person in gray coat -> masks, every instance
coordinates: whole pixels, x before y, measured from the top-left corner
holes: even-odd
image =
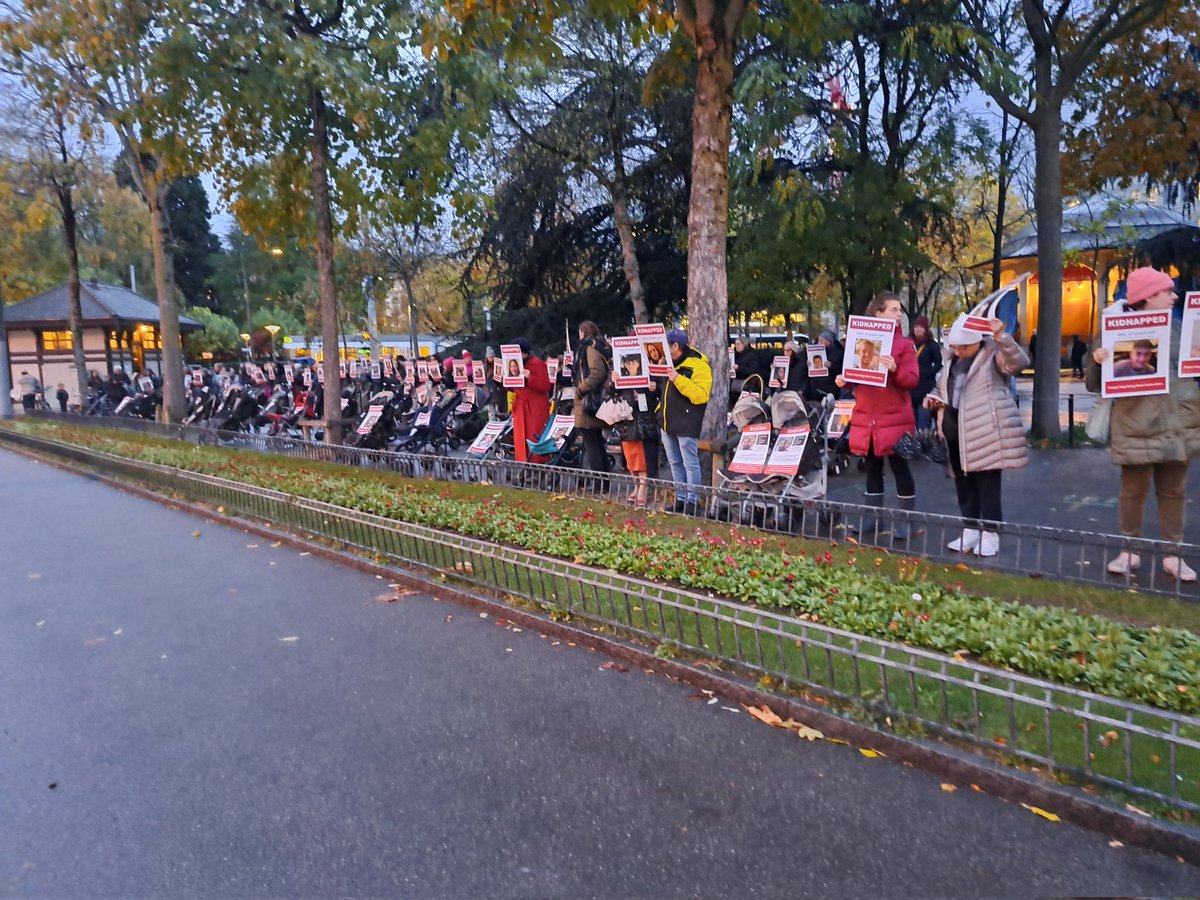
[[[998,318],[990,318],[991,336],[965,330],[966,314],[957,318],[948,336],[944,363],[935,386],[924,401],[926,408],[938,413],[938,429],[945,437],[960,510],[967,523],[961,536],[948,544],[951,550],[988,557],[998,554],[999,536],[993,525],[1002,521],[1001,479],[1004,469],[1024,467],[1029,459],[1024,425],[1008,387],[1008,379],[1030,363],[1027,355]]]

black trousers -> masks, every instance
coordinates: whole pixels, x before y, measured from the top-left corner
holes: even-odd
[[[957,440],[947,438],[947,446],[951,467],[954,474],[957,497],[961,515],[972,522],[1003,522],[1001,498],[1002,469],[996,469],[965,473],[961,467],[960,446]]]
[[[866,494],[884,494],[884,457],[877,455],[872,441],[865,458],[866,470]],[[896,482],[896,493],[898,497],[915,497],[915,483],[907,461],[893,453],[888,459]]]
[[[606,473],[608,469],[606,447],[602,429],[596,428],[580,428],[579,433],[586,455],[588,468],[593,471]]]

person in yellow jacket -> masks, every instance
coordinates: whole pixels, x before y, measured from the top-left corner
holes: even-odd
[[[702,482],[698,443],[712,384],[712,369],[705,355],[690,346],[687,332],[680,330],[670,330],[666,336],[674,367],[668,376],[660,403],[658,421],[662,431],[662,437],[677,493],[675,508],[677,512],[695,512],[697,500],[696,487]]]

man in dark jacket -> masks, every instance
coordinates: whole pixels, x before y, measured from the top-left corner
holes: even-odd
[[[735,371],[732,391],[739,394],[746,378],[759,373],[761,365],[759,352],[749,345],[746,339],[738,338],[734,344],[734,363]]]
[[[667,377],[659,412],[659,423],[662,430],[662,439],[677,491],[676,512],[695,512],[698,494],[695,489],[701,482],[698,442],[712,385],[712,371],[708,359],[700,351],[690,347],[687,333],[681,330],[671,330],[666,335],[674,367]]]

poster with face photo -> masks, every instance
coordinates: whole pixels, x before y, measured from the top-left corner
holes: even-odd
[[[826,348],[819,343],[806,345],[806,350],[809,376],[814,378],[821,377],[827,377],[829,374],[828,363]]]
[[[406,360],[403,365],[404,367],[404,382],[411,385],[416,382],[416,363],[410,360]]]
[[[348,373],[351,378],[356,378],[359,371],[359,360],[356,358],[351,358],[348,363]]]
[[[614,362],[613,381],[615,387],[619,389],[634,388],[647,388],[649,384],[648,362],[642,338],[637,335],[615,337],[612,339],[613,357]]]
[[[466,360],[460,359],[456,359],[452,361],[452,376],[456,386],[461,387],[466,384],[468,380],[467,365]]]
[[[391,379],[394,377],[395,371],[394,363],[392,357],[385,357],[382,361],[382,372],[385,378]]]
[[[794,476],[799,468],[810,432],[810,428],[807,424],[781,429],[764,470],[764,474],[776,474],[788,476]]]
[[[520,346],[515,344],[501,345],[501,358],[503,365],[503,386],[507,388],[522,388],[525,384],[525,379],[523,373],[523,361]]]
[[[863,316],[850,316],[848,320],[845,362],[842,376],[846,382],[881,387],[887,385],[888,371],[881,363],[882,356],[890,356],[895,325],[892,319]]]
[[[471,363],[471,370],[472,380],[476,385],[480,385],[484,384],[486,379],[484,362],[480,360],[473,360]]]
[[[429,379],[429,361],[426,359],[420,359],[416,361],[416,376],[419,383],[426,383]]]
[[[555,442],[557,447],[561,447],[564,443],[567,436],[574,427],[574,415],[559,415],[555,416],[552,422],[548,437]]]
[[[573,353],[569,350],[565,350],[562,359],[562,375],[567,378],[572,378],[573,357]]]
[[[785,354],[773,357],[768,386],[774,388],[781,389],[786,388],[790,367],[790,358]]]
[[[735,350],[732,346],[728,348],[728,358],[729,362],[730,378],[733,379],[737,377],[735,354]]]
[[[466,451],[471,454],[481,455],[487,452],[503,432],[507,424],[506,422],[488,422],[483,428]]]
[[[347,365],[345,360],[339,360],[339,378],[343,380],[347,377]]]
[[[316,367],[316,376],[318,383],[323,385],[325,380],[323,364]]]
[[[556,378],[559,367],[559,357],[550,357],[546,362],[548,379],[553,383]]]
[[[497,383],[502,385],[504,371],[503,360],[499,357],[493,357],[493,380]]]
[[[1149,395],[1167,393],[1169,389],[1170,349],[1170,310],[1156,310],[1105,315],[1101,317],[1101,346],[1108,350],[1108,355],[1101,367],[1101,393],[1104,398]]]
[[[845,434],[849,427],[855,404],[855,400],[836,400],[832,411],[827,432],[829,438],[840,438]]]
[[[643,344],[649,375],[653,377],[666,377],[674,367],[666,337],[665,325],[659,323],[653,324],[635,324],[634,328],[635,334]]]
[[[1191,377],[1200,376],[1200,291],[1186,292],[1183,312],[1178,375]]]
[[[729,467],[731,471],[744,474],[762,474],[770,447],[771,423],[748,425],[742,432],[731,463]]]
[[[373,381],[380,381],[382,369],[380,362],[372,362],[370,368],[370,376]]]
[[[265,379],[270,382],[275,382],[275,364],[268,362],[264,364],[262,369]]]

